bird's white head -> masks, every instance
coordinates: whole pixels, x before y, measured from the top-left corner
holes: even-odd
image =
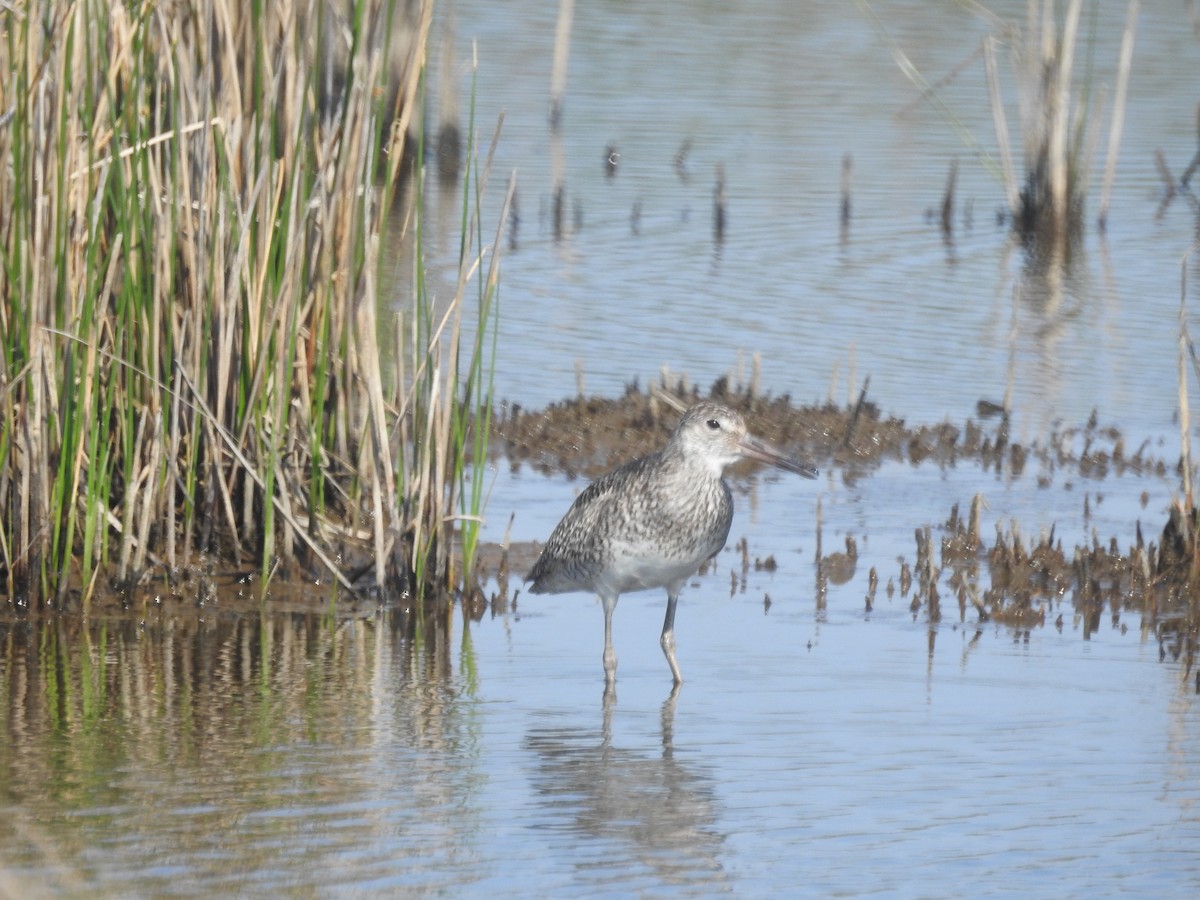
[[[721,477],[725,467],[743,458],[757,460],[811,478],[816,478],[817,469],[787,456],[781,451],[749,433],[744,419],[739,413],[721,405],[709,402],[702,402],[693,406],[686,412],[671,438],[669,448],[702,465],[717,478]]]

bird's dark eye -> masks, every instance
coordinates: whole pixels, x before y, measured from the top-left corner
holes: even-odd
[[[707,427],[711,430],[715,431],[720,429],[720,421],[714,418],[709,418],[706,422]]]

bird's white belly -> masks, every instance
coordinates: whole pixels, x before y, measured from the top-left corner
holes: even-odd
[[[684,580],[696,572],[708,556],[697,554],[685,559],[667,559],[660,556],[646,555],[644,546],[618,544],[613,547],[610,562],[605,572],[605,581],[618,593],[665,587]]]

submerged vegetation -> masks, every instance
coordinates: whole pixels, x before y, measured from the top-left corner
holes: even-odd
[[[435,298],[422,273],[421,91],[431,0],[368,0],[350,5],[291,0],[268,4],[189,0],[156,3],[80,0],[0,7],[0,448],[0,576],[11,603],[60,605],[110,584],[129,587],[150,573],[176,578],[229,566],[254,566],[262,576],[301,574],[416,595],[457,586],[451,551],[454,524],[479,512],[480,488],[465,475],[487,442],[496,262],[480,235],[479,206],[488,175],[467,146],[459,281],[453,298]],[[411,302],[394,325],[379,321],[379,262],[403,236],[416,248]]]

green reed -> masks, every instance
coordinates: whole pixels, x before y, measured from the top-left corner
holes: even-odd
[[[412,10],[391,0],[363,0],[337,22],[331,5],[308,0],[246,5],[227,0],[173,0],[156,4],[62,0],[31,9],[0,7],[0,160],[0,279],[0,563],[9,597],[24,603],[62,602],[72,590],[87,598],[109,581],[128,587],[149,575],[255,564],[262,577],[325,570],[347,588],[353,559],[372,560],[378,585],[417,592],[454,587],[460,575],[448,561],[454,520],[477,520],[483,493],[459,491],[468,461],[480,461],[487,437],[495,284],[494,252],[477,235],[487,168],[469,159],[472,217],[465,216],[459,289],[439,315],[454,328],[430,327],[420,249],[422,204],[416,203],[416,310],[404,328],[411,357],[386,391],[375,315],[381,235],[406,171],[403,136],[414,126],[431,2]],[[469,284],[478,283],[476,341],[467,354],[454,349]]]

